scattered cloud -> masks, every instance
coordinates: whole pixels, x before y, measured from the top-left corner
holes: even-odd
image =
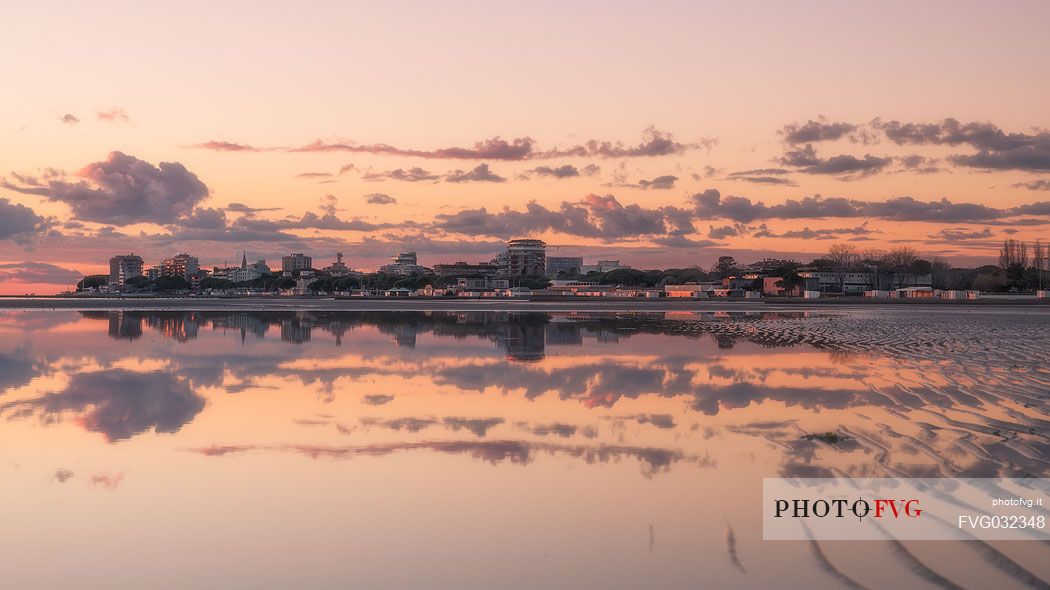
[[[219,152],[260,152],[260,148],[249,145],[224,141],[210,141],[202,143],[194,144],[186,147],[200,149],[206,149]]]
[[[34,237],[46,231],[53,225],[53,221],[39,215],[31,208],[11,201],[9,199],[0,197],[0,240],[8,239],[20,244],[27,244]],[[2,185],[10,188],[5,181]]]
[[[673,188],[678,178],[672,175],[662,175],[649,180],[643,179],[638,182],[639,186],[644,189],[663,190],[668,190]]]
[[[850,180],[870,175],[879,172],[892,163],[893,159],[889,157],[877,157],[867,153],[862,159],[851,155],[839,155],[826,158],[819,157],[812,145],[807,143],[804,147],[788,151],[777,161],[783,165],[791,167],[803,173],[835,176],[844,180]]]
[[[74,125],[80,122],[80,119],[74,115],[69,113],[67,113],[62,116],[58,119],[63,123],[69,125]]]
[[[945,228],[928,237],[946,241],[960,241],[980,239],[987,239],[993,237],[993,233],[990,228],[985,228],[981,231],[969,230],[962,228]]]
[[[1030,190],[1050,190],[1050,180],[1044,180],[1040,179],[1027,182],[1017,183],[1012,186],[1015,188],[1024,188]]]
[[[26,261],[28,262],[0,264],[0,282],[12,281],[30,284],[43,284],[68,285],[76,283],[83,277],[82,273],[48,263]]]
[[[991,122],[978,122],[962,123],[952,117],[936,123],[904,123],[896,120],[884,122],[878,119],[872,122],[873,127],[882,132],[892,142],[899,145],[946,145],[950,146],[967,145],[976,150],[976,153],[951,155],[947,158],[953,165],[989,170],[1007,170],[1050,171],[1050,131],[1040,129],[1029,133],[1007,133]]]
[[[810,120],[803,124],[793,123],[784,126],[778,133],[784,137],[784,141],[790,144],[800,144],[839,140],[858,129],[857,125],[841,122],[828,122],[822,119],[818,121]]]
[[[506,181],[507,179],[492,172],[487,163],[481,163],[474,168],[468,171],[464,171],[458,169],[451,172],[445,177],[445,181],[453,183],[480,182],[490,182],[501,183]]]
[[[362,175],[362,180],[377,182],[388,180],[394,180],[406,182],[437,182],[441,177],[426,170],[419,167],[413,167],[408,169],[399,168],[383,172],[369,171]]]
[[[319,139],[299,147],[285,147],[265,148],[223,141],[209,141],[188,146],[194,148],[221,151],[277,151],[307,153],[326,153],[337,152],[435,159],[517,161],[571,157],[623,158],[663,156],[683,153],[693,149],[709,149],[718,143],[715,138],[705,138],[692,143],[680,143],[674,140],[673,135],[650,126],[643,131],[643,137],[640,143],[632,145],[617,141],[591,140],[575,145],[544,150],[536,149],[536,142],[528,136],[507,140],[498,136],[476,142],[470,147],[447,147],[430,150],[398,147],[384,143],[362,144],[345,141],[330,142]]]
[[[106,160],[87,165],[76,174],[84,180],[74,183],[56,179],[47,180],[46,186],[34,186],[4,182],[2,186],[19,192],[46,197],[50,201],[64,203],[72,209],[73,216],[79,220],[118,225],[123,225],[142,222],[169,224],[190,213],[194,207],[209,195],[209,188],[180,163],[162,162],[157,166],[120,152],[111,152]]]
[[[372,193],[364,196],[366,203],[371,204],[385,205],[388,204],[395,204],[398,202],[395,198],[383,193]]]
[[[96,113],[98,119],[102,121],[116,123],[129,123],[132,121],[122,107],[114,107],[106,110],[101,110]]]

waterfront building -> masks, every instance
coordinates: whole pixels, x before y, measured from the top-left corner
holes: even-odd
[[[322,269],[331,276],[345,276],[350,274],[351,270],[343,261],[343,256],[342,252],[337,252],[336,257],[336,262]]]
[[[380,271],[387,274],[402,275],[410,275],[424,272],[428,269],[419,265],[415,251],[396,254],[393,258],[391,263],[381,267]]]
[[[200,269],[199,262],[197,258],[184,253],[180,253],[173,257],[164,259],[161,264],[160,275],[164,277],[177,277],[186,278],[190,275],[197,273]]]
[[[501,269],[500,265],[494,262],[481,262],[474,264],[459,261],[451,264],[443,263],[434,265],[433,270],[435,275],[443,277],[457,278],[461,277],[482,276],[492,276],[498,274]]]
[[[292,254],[282,257],[282,271],[286,272],[299,271],[312,268],[312,258],[301,253],[292,253]]]
[[[546,245],[542,240],[532,239],[515,239],[507,242],[506,250],[507,264],[507,274],[514,276],[520,276],[533,275],[537,276],[544,275],[546,268]]]
[[[130,279],[142,276],[143,265],[143,261],[141,257],[133,254],[127,255],[118,255],[113,257],[109,260],[110,265],[109,282],[111,285],[124,286],[126,281]]]
[[[630,269],[631,267],[627,265],[621,265],[619,260],[598,260],[594,265],[582,265],[580,273],[585,274],[590,272],[605,273],[619,269]]]
[[[582,257],[560,257],[551,256],[546,258],[546,276],[551,277],[556,277],[562,273],[573,275],[579,275],[583,265],[583,261]]]

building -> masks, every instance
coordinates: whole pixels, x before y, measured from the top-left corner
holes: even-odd
[[[594,265],[583,265],[581,269],[581,273],[586,274],[591,272],[604,273],[619,269],[628,269],[632,267],[625,265],[621,265],[619,260],[598,260]]]
[[[336,261],[323,269],[327,274],[334,276],[345,276],[350,274],[351,270],[343,261],[343,256],[342,252],[337,252],[336,257]]]
[[[433,270],[435,275],[443,277],[451,277],[456,278],[461,277],[482,276],[492,276],[498,274],[501,269],[498,263],[490,262],[481,262],[474,264],[459,261],[451,264],[438,264],[434,265]]]
[[[875,273],[860,271],[851,271],[843,272],[819,270],[802,270],[797,273],[804,279],[816,279],[819,291],[825,293],[860,294],[871,289],[875,282]]]
[[[512,276],[543,276],[546,271],[546,245],[542,240],[530,239],[515,239],[507,242],[506,250],[507,260],[507,273]]]
[[[184,253],[180,253],[173,257],[164,259],[160,268],[160,275],[164,277],[176,277],[185,278],[192,274],[196,274],[200,269],[199,262],[197,258]]]
[[[292,253],[292,254],[282,257],[282,271],[286,272],[299,271],[312,268],[312,258],[301,253]]]
[[[481,278],[459,278],[457,282],[457,288],[461,291],[490,291],[498,289],[506,289],[510,288],[510,280],[490,277],[483,277]]]
[[[576,275],[580,274],[583,264],[583,257],[556,257],[552,256],[546,258],[546,275],[550,277],[556,277],[562,273],[570,275]]]
[[[380,267],[380,272],[397,275],[410,275],[424,272],[428,269],[419,265],[416,252],[410,252],[400,253],[393,257],[391,263]]]
[[[115,256],[110,259],[110,265],[109,282],[111,285],[124,286],[126,281],[130,279],[142,276],[143,265],[143,261],[141,257],[133,254],[127,255],[119,255]]]

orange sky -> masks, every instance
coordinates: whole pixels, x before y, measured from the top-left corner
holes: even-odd
[[[909,243],[922,253],[965,265],[992,261],[1002,238],[1043,238],[1050,215],[1050,136],[1044,102],[1050,88],[1050,40],[1041,32],[1050,10],[1043,2],[1016,2],[994,7],[978,2],[883,3],[877,10],[835,3],[599,3],[504,5],[464,3],[380,5],[185,3],[177,9],[122,3],[83,7],[44,2],[11,10],[0,50],[10,85],[0,102],[0,294],[60,292],[81,273],[101,272],[113,253],[140,252],[149,266],[181,250],[198,256],[206,268],[247,255],[272,261],[288,251],[305,251],[326,265],[341,250],[353,268],[373,269],[398,250],[418,249],[422,263],[490,259],[505,238],[531,234],[558,245],[557,254],[617,258],[638,267],[709,265],[722,253],[746,262],[764,256],[813,257],[837,241],[852,240],[864,249]],[[211,141],[251,147],[237,151],[206,149]],[[720,197],[702,207],[693,196],[715,189]]]

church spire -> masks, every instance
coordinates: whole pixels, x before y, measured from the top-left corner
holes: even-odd
[[[241,268],[242,270],[247,269],[246,251],[242,251],[242,257]]]

